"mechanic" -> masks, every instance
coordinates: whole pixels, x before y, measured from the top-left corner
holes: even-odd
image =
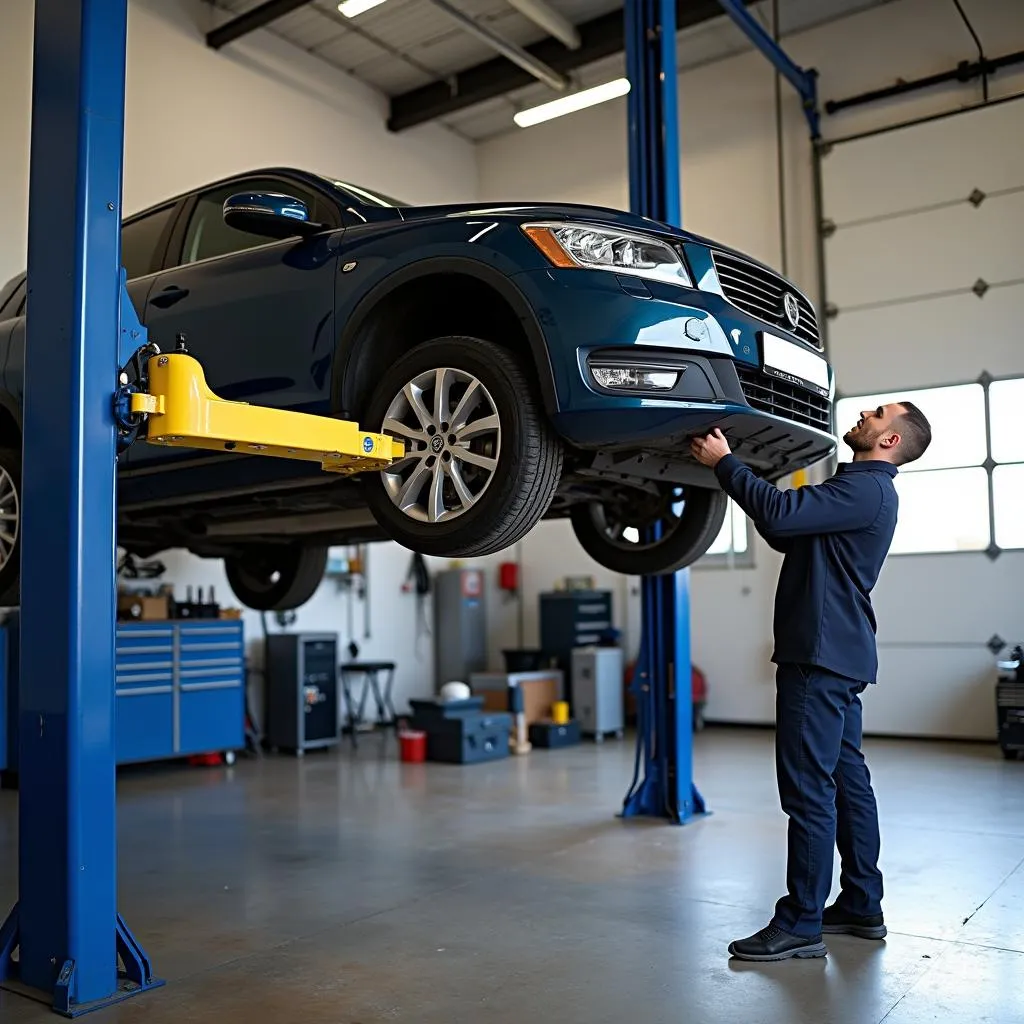
[[[920,458],[931,441],[931,428],[923,413],[908,401],[868,409],[844,438],[855,457],[824,484],[782,491],[759,478],[734,455],[720,430],[692,441],[691,452],[700,463],[713,468],[724,491],[744,510],[768,544],[785,555],[776,593],[774,621],[776,678],[776,765],[781,806],[789,818],[787,894],[778,901],[772,921],[755,935],[730,943],[729,952],[742,960],[763,961],[825,956],[824,931],[880,940],[886,933],[881,907],[882,877],[877,864],[880,842],[876,802],[862,748],[862,707],[859,695],[876,679],[877,655],[871,593],[889,549],[896,525],[898,500],[894,482],[898,467]],[[841,892],[833,905],[824,908],[832,885],[834,844],[841,854]]]

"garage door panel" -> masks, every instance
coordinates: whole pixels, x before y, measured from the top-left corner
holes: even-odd
[[[979,278],[991,284],[1021,279],[1024,230],[1024,190],[973,208],[969,205],[838,230],[826,243],[827,286],[829,302],[839,308],[891,302],[957,290],[970,289]]]
[[[976,379],[984,370],[997,377],[1024,373],[1024,285],[991,289],[981,300],[969,292],[875,309],[845,310],[828,323],[830,356],[835,369],[838,392],[845,395],[866,394],[900,388],[932,386]]]
[[[823,196],[825,216],[838,224],[966,199],[976,187],[987,194],[1024,185],[1024,149],[1019,142],[1024,136],[1024,100],[1014,100],[960,116],[950,117],[834,146],[823,159]]]
[[[993,740],[996,736],[995,702],[994,693],[996,674],[992,660],[984,649],[944,648],[939,657],[934,649],[905,647],[889,648],[882,646],[879,651],[879,673],[877,685],[869,688],[864,697],[864,726],[866,731],[889,735],[944,737]]]

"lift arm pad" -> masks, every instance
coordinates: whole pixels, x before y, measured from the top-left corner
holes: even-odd
[[[153,444],[320,462],[324,471],[347,474],[383,469],[404,454],[403,444],[384,434],[365,432],[355,422],[281,409],[268,408],[221,399],[208,388],[200,363],[188,354],[172,353],[152,356],[147,363],[148,393],[132,395],[131,411],[147,413],[147,440]]]

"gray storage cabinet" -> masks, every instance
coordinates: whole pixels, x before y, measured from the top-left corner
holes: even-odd
[[[434,601],[435,623],[434,633],[435,671],[434,688],[437,693],[446,682],[457,681],[468,683],[472,674],[487,669],[487,631],[485,597],[485,577],[480,569],[458,569],[438,573],[434,579]]]
[[[582,732],[600,742],[606,735],[611,734],[621,737],[624,729],[623,686],[623,651],[618,647],[582,647],[572,651],[572,681],[574,700],[574,713]]]

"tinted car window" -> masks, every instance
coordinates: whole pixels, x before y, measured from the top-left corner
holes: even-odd
[[[224,186],[200,196],[192,213],[185,235],[181,260],[184,264],[241,251],[274,242],[272,238],[241,231],[227,225],[223,218],[223,203],[229,197],[241,192],[273,192],[287,194],[306,203],[311,220],[315,217],[316,200],[313,195],[285,182],[269,181],[250,181]]]
[[[121,237],[122,255],[122,264],[125,268],[129,279],[144,276],[157,270],[158,246],[170,222],[174,209],[173,204],[123,225]]]

